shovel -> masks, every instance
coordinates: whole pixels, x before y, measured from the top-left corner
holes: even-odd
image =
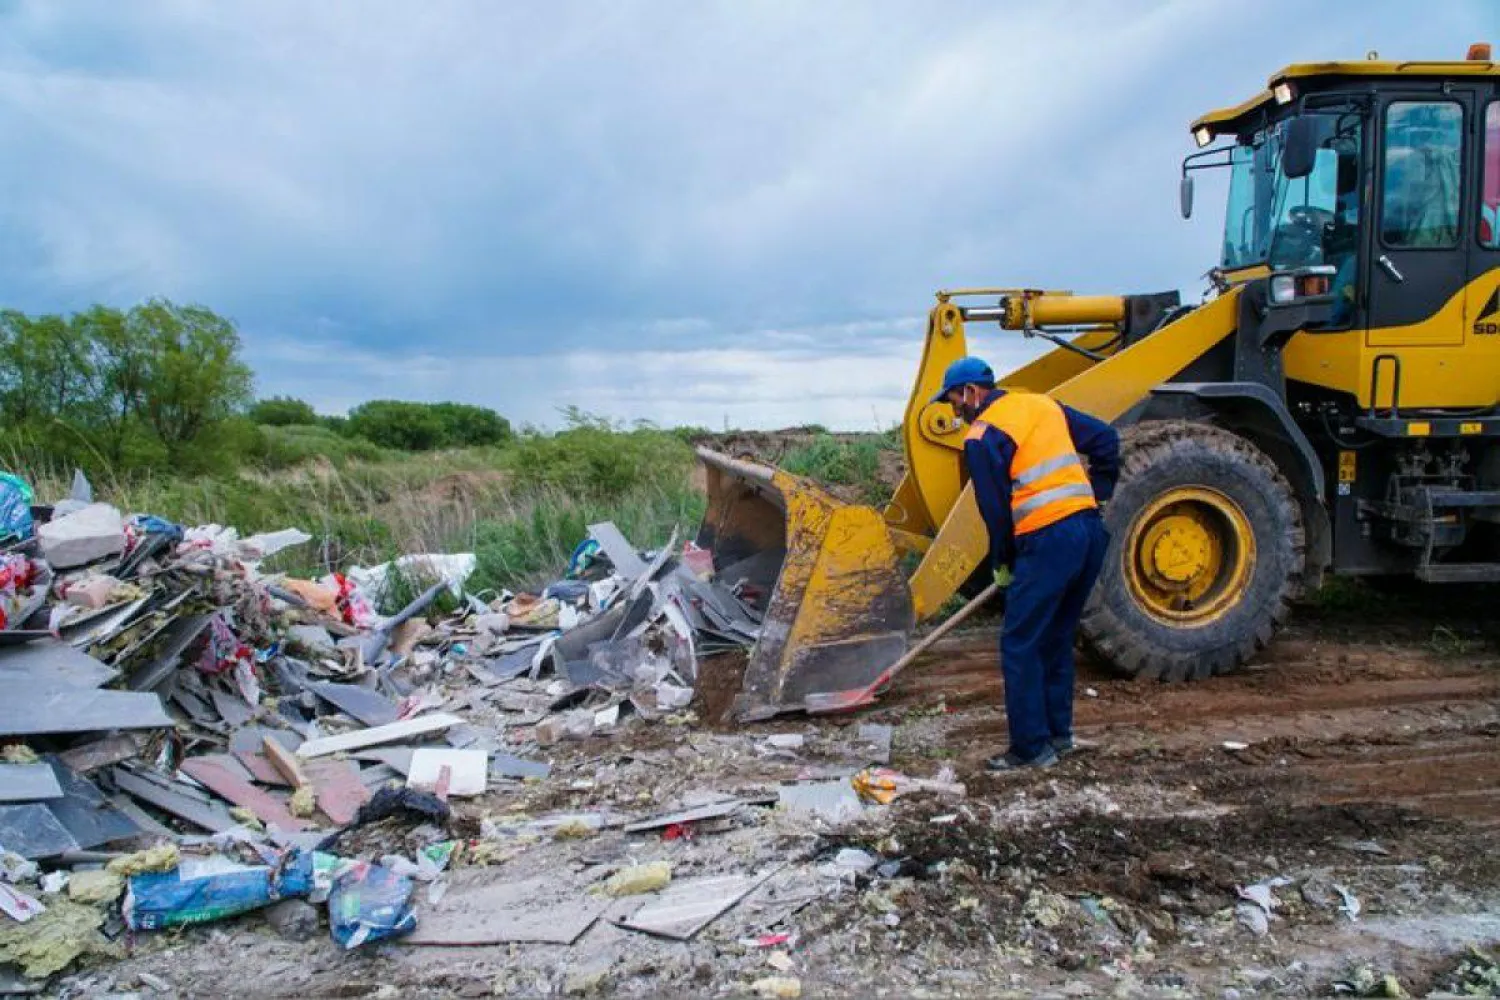
[[[874,703],[879,692],[890,684],[894,677],[939,640],[968,618],[1001,589],[998,583],[992,583],[984,590],[881,673],[867,686],[844,691],[811,693],[804,698],[804,709],[810,714],[822,714],[849,711]]]

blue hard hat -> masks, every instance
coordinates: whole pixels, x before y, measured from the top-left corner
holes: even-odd
[[[943,401],[944,396],[951,390],[967,384],[977,384],[988,387],[993,386],[996,381],[992,368],[984,361],[978,357],[968,356],[954,361],[945,370],[941,389],[932,397],[931,402],[935,403]]]

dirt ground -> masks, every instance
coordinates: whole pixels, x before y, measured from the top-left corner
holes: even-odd
[[[705,791],[742,795],[796,778],[845,776],[862,762],[850,749],[857,721],[894,725],[893,768],[924,778],[950,766],[968,790],[962,799],[918,792],[841,822],[753,807],[721,829],[678,840],[606,832],[586,841],[541,840],[473,878],[549,876],[589,885],[630,861],[670,860],[677,878],[737,871],[768,873],[766,885],[686,943],[653,938],[600,921],[574,944],[439,948],[394,944],[343,954],[325,936],[284,942],[255,916],[139,943],[135,958],[79,973],[61,985],[68,996],[139,988],[143,970],[181,996],[757,995],[773,989],[766,977],[797,979],[802,996],[1294,996],[1459,990],[1500,974],[1468,951],[1500,943],[1500,667],[1490,595],[1467,600],[1305,613],[1251,670],[1183,687],[1127,681],[1080,663],[1077,735],[1098,745],[1049,770],[1005,777],[985,773],[982,760],[1005,745],[993,622],[947,639],[875,709],[850,719],[785,718],[755,727],[640,725],[558,748],[547,781],[492,794],[472,811],[537,816],[551,810],[615,809],[640,816]],[[858,875],[829,869],[840,848],[861,848],[890,866]],[[802,749],[770,749],[770,733],[804,734]],[[1269,911],[1241,895],[1269,891]],[[768,948],[756,941],[768,932],[791,936]]]

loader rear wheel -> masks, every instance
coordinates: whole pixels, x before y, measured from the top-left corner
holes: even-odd
[[[1182,421],[1145,422],[1123,432],[1121,480],[1104,516],[1112,536],[1103,571],[1079,627],[1088,648],[1117,669],[1130,675],[1178,681],[1224,673],[1243,665],[1269,642],[1301,593],[1305,566],[1305,534],[1298,504],[1289,484],[1269,458],[1247,439],[1218,426]]]

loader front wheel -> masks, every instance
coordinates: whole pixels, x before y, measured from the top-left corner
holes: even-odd
[[[1183,421],[1144,422],[1123,432],[1121,479],[1104,515],[1112,537],[1102,573],[1079,627],[1089,649],[1121,672],[1142,677],[1188,681],[1241,667],[1270,641],[1301,593],[1305,563],[1305,535],[1299,508],[1290,485],[1267,456],[1246,439],[1222,427]]]

